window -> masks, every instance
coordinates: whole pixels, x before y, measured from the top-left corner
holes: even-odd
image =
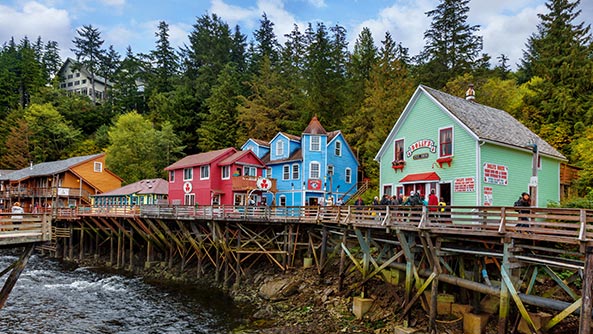
[[[94,172],[102,172],[102,163],[100,162],[94,162]]]
[[[404,161],[404,141],[403,139],[399,139],[395,141],[394,148],[394,161],[398,162],[399,161]]]
[[[224,179],[230,179],[230,166],[222,166],[221,174],[221,178]]]
[[[392,185],[384,185],[383,190],[383,194],[386,195],[392,196]]]
[[[266,170],[266,177],[268,178],[272,178],[272,169],[271,167],[267,167]]]
[[[175,182],[175,171],[169,171],[169,182]]]
[[[313,151],[321,151],[320,138],[319,136],[312,136],[311,139],[311,143],[310,150]]]
[[[283,195],[279,197],[279,205],[282,206],[286,206],[286,196]]]
[[[276,155],[279,156],[283,156],[284,154],[284,141],[278,141],[276,144]]]
[[[445,129],[441,129],[439,135],[439,137],[440,157],[449,156],[453,155],[452,154],[452,145],[453,141],[452,132],[452,128],[447,128]]]
[[[80,86],[80,81],[78,80],[77,79],[74,83],[74,85],[78,86],[79,84]]]
[[[68,82],[67,85],[68,87],[72,87],[73,85],[73,83],[72,82]]]
[[[200,167],[200,180],[209,179],[210,170],[210,166],[209,165],[205,165]]]
[[[80,77],[80,72],[78,72],[74,75],[77,77]]]
[[[282,179],[284,180],[288,180],[290,177],[290,166],[288,165],[284,165],[283,168],[283,175]]]
[[[195,194],[191,193],[193,194],[185,194],[184,197],[184,205],[191,206],[193,206],[195,203]]]
[[[335,148],[335,155],[337,156],[341,156],[342,154],[342,145],[341,141],[336,141]]]
[[[300,178],[299,165],[297,164],[293,164],[292,167],[292,179],[295,180]]]
[[[70,79],[74,78],[73,77],[73,74],[68,74],[67,78]]]
[[[319,179],[320,177],[320,164],[317,162],[312,162],[310,165],[310,173],[309,177],[312,179]]]
[[[193,180],[193,168],[185,168],[183,171],[184,175],[183,179],[184,181]]]
[[[334,173],[334,166],[332,165],[328,165],[327,169],[327,173],[328,175],[332,175],[333,177]]]
[[[242,173],[246,176],[257,176],[257,171],[256,167],[250,166],[244,166],[243,169],[244,172]]]
[[[82,84],[84,84],[88,81],[85,79],[84,79],[82,80]]]
[[[60,85],[61,88],[66,88],[66,83],[63,83],[61,84]]]
[[[345,182],[347,183],[351,183],[352,181],[352,170],[350,168],[346,168],[345,171]]]

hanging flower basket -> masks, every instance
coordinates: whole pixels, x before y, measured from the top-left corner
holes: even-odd
[[[401,160],[397,160],[399,161],[393,161],[392,164],[392,168],[397,172],[398,170],[402,170],[405,166],[405,161]]]

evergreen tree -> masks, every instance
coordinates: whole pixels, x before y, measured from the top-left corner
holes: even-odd
[[[470,0],[441,0],[437,8],[426,13],[427,17],[432,18],[430,28],[423,34],[426,42],[423,50],[417,59],[419,63],[419,80],[436,88],[441,87],[452,78],[474,70],[484,65],[479,57],[482,50],[482,37],[474,34],[480,29],[478,25],[471,26],[467,24],[467,14],[469,10],[468,4]]]
[[[153,75],[149,81],[149,88],[151,93],[159,93],[171,91],[176,80],[179,74],[179,58],[170,44],[169,39],[169,25],[164,21],[159,22],[158,31],[154,34],[157,38],[156,45],[156,49],[150,52],[150,59],[153,66],[154,66]]]
[[[92,92],[91,97],[93,102],[96,102],[95,85],[95,77],[99,72],[101,57],[104,51],[101,48],[104,42],[101,38],[100,33],[97,28],[95,28],[91,25],[85,25],[81,28],[77,29],[77,35],[73,41],[74,46],[71,50],[76,55],[76,59],[80,67],[84,67],[89,73]]]
[[[117,113],[125,113],[134,110],[142,113],[146,109],[143,102],[143,96],[138,84],[140,80],[141,67],[140,62],[134,55],[130,47],[128,45],[126,56],[114,75],[115,84],[113,98],[114,107]]]
[[[32,95],[42,87],[44,83],[40,61],[38,61],[38,55],[28,39],[25,37],[21,42],[18,48],[18,60],[16,69],[16,73],[18,84],[19,103],[22,109],[28,106]]]
[[[31,154],[29,150],[31,146],[29,142],[30,132],[26,122],[21,121],[14,126],[10,128],[10,134],[6,140],[5,145],[5,150],[1,157],[0,161],[2,162],[1,168],[6,169],[11,169],[16,170],[24,168],[32,161]]]
[[[352,114],[359,109],[364,99],[365,93],[364,87],[369,79],[373,67],[377,61],[378,53],[377,47],[374,45],[374,41],[370,29],[365,27],[359,35],[355,43],[348,67],[348,86],[349,95],[348,102],[350,114]]]
[[[100,59],[99,72],[104,79],[106,83],[112,83],[113,82],[113,78],[118,70],[121,62],[119,53],[115,51],[113,45],[110,45],[108,49],[100,55]],[[106,84],[105,87],[105,99],[111,99],[111,92],[108,91],[108,85]]]
[[[42,66],[45,79],[47,83],[50,83],[52,79],[54,79],[62,65],[62,61],[59,54],[60,50],[56,41],[48,41],[45,46],[43,55],[42,60]]]
[[[260,26],[254,33],[255,44],[253,52],[251,55],[251,72],[256,73],[259,69],[264,58],[268,58],[273,66],[277,66],[279,59],[279,44],[273,29],[274,23],[269,20],[265,12],[260,21]]]
[[[201,128],[197,130],[199,137],[199,148],[203,151],[207,151],[219,149],[227,147],[234,147],[237,143],[237,131],[238,127],[237,122],[237,97],[240,93],[240,84],[237,79],[235,64],[229,63],[221,73],[217,81],[217,85],[213,87],[211,96],[206,101],[209,111],[208,115],[202,124]]]

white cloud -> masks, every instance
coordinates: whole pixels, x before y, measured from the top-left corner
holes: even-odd
[[[122,7],[126,4],[126,0],[101,0],[100,2],[108,6],[121,7]]]
[[[63,9],[59,9],[48,7],[38,2],[32,1],[23,3],[21,7],[16,8],[0,5],[0,41],[4,42],[9,40],[13,36],[17,42],[21,39],[26,36],[31,40],[36,40],[40,35],[45,43],[50,40],[58,41],[59,47],[63,50],[68,50],[71,43],[72,36],[71,21],[68,11]]]
[[[326,5],[325,0],[307,0],[308,3],[317,8],[320,8],[327,7],[327,3]]]

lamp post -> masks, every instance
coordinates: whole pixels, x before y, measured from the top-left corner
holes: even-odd
[[[292,199],[291,206],[295,206],[294,197],[294,183],[291,183],[291,187]]]
[[[531,206],[537,207],[537,197],[538,175],[538,148],[536,143],[531,143],[526,146],[532,148],[533,155],[532,158],[532,175],[529,183],[529,187],[531,202]]]

